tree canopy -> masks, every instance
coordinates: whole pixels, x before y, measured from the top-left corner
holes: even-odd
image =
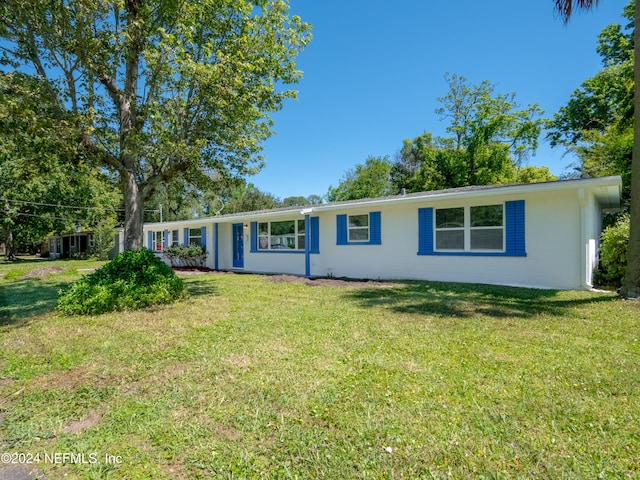
[[[93,225],[99,220],[115,216],[115,210],[118,199],[114,186],[78,146],[76,140],[78,133],[72,117],[52,101],[47,91],[52,87],[32,76],[18,73],[6,74],[0,72],[0,222],[2,229],[0,235],[6,244],[6,257],[11,259],[15,255],[14,244],[19,245],[24,249],[36,248],[47,234],[53,231],[64,231],[76,228],[79,222],[85,227]]]
[[[179,176],[202,188],[216,183],[219,179],[244,175],[260,168],[262,141],[272,133],[269,113],[280,109],[285,99],[295,97],[295,92],[282,87],[297,82],[301,75],[294,60],[310,39],[310,27],[295,16],[289,16],[286,0],[261,0],[253,2],[206,0],[195,2],[159,0],[141,1],[66,0],[58,2],[5,0],[0,6],[1,61],[12,70],[31,69],[53,86],[47,91],[52,103],[71,111],[82,133],[79,141],[94,158],[117,175],[125,206],[125,249],[142,245],[143,204],[160,185]]]
[[[345,173],[337,187],[330,186],[326,197],[328,202],[345,201],[366,198],[374,198],[392,194],[390,178],[392,165],[388,157],[377,157],[371,156],[366,159],[365,164],[359,164]]]
[[[496,94],[494,85],[485,80],[478,85],[469,85],[466,78],[456,75],[445,75],[449,90],[445,96],[438,98],[442,106],[435,110],[441,119],[448,121],[446,129],[449,137],[436,137],[427,132],[411,140],[405,139],[391,174],[394,191],[398,192],[402,187],[411,192],[475,185],[515,183],[529,179],[550,178],[539,171],[537,175],[518,176],[519,170],[536,150],[542,126],[541,109],[535,104],[520,109],[515,94]],[[528,167],[528,172],[532,172],[536,167]]]
[[[548,136],[552,145],[564,147],[577,155],[578,162],[574,167],[578,175],[590,177],[610,175],[620,175],[623,180],[623,200],[627,205],[630,199],[633,139],[634,92],[633,31],[634,5],[632,1],[624,8],[623,16],[627,21],[626,25],[610,24],[599,34],[597,50],[602,58],[603,69],[594,76],[586,80],[572,94],[566,105],[560,108],[548,125],[549,131]]]

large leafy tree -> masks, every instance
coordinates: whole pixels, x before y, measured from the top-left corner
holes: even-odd
[[[540,117],[542,112],[537,105],[530,105],[525,108],[519,107],[514,94],[498,94],[490,82],[484,81],[477,85],[470,85],[465,77],[455,75],[445,75],[450,90],[445,96],[438,99],[442,106],[435,111],[444,120],[448,121],[447,137],[436,137],[427,132],[411,140],[405,140],[392,172],[392,182],[396,191],[404,188],[408,191],[418,191],[476,185],[513,183],[518,181],[518,171],[537,147],[542,121]],[[529,175],[521,178],[539,178],[539,175]]]
[[[621,291],[621,295],[627,298],[640,298],[640,114],[640,62],[635,61],[633,67],[634,88],[633,101],[633,140],[630,176],[630,197],[629,201],[630,215],[630,232],[627,256],[627,265],[624,282]],[[556,9],[567,23],[575,9],[589,9],[599,4],[598,0],[555,0]],[[640,0],[635,0],[634,22],[633,37],[628,39],[633,43],[634,53],[633,58],[640,58]],[[613,48],[614,52],[623,49]]]
[[[296,94],[282,87],[296,82],[300,78],[294,59],[310,38],[310,27],[295,16],[289,16],[287,0],[201,0],[196,2],[167,0],[30,0],[4,0],[0,5],[0,46],[3,62],[15,69],[33,69],[41,79],[54,81],[59,88],[49,90],[50,96],[72,111],[82,131],[81,143],[97,159],[117,175],[125,206],[125,249],[141,246],[144,203],[162,183],[179,176],[201,185],[209,185],[222,178],[240,176],[255,171],[260,165],[261,144],[271,133],[268,114],[281,108],[283,100]]]
[[[53,102],[48,90],[52,87],[31,76],[17,73],[7,74],[0,72],[0,223],[2,227],[0,235],[6,244],[6,258],[11,259],[15,257],[15,246],[19,244],[23,248],[38,246],[46,235],[55,230],[62,231],[75,228],[79,221],[85,226],[90,226],[99,220],[114,216],[118,196],[114,186],[79,148],[76,141],[78,134],[73,117]],[[58,204],[76,208],[57,208]]]
[[[579,175],[589,177],[609,175],[621,175],[623,180],[623,201],[628,205],[630,194],[632,151],[633,145],[633,97],[634,93],[633,64],[633,29],[634,5],[631,1],[624,9],[623,15],[628,21],[627,25],[610,24],[600,33],[597,50],[602,57],[603,69],[594,76],[586,80],[579,88],[574,91],[566,105],[561,108],[549,123],[549,135],[552,145],[566,147],[578,155],[578,163],[575,168]]]
[[[330,186],[326,197],[328,202],[345,201],[366,198],[374,198],[392,194],[392,186],[390,180],[392,165],[388,157],[375,157],[371,156],[366,159],[365,163],[356,165],[353,169],[349,169],[343,176],[337,187]]]

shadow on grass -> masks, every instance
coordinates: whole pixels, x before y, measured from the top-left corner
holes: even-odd
[[[54,309],[57,301],[58,291],[68,285],[68,283],[62,282],[45,282],[35,279],[24,279],[5,283],[0,286],[0,326],[10,325],[19,326],[25,323],[29,318],[50,312]]]
[[[180,277],[185,281],[185,284],[190,295],[194,297],[210,295],[215,295],[218,291],[215,284],[206,278],[206,275],[194,275],[192,276],[184,276]]]
[[[481,315],[499,318],[513,317],[518,318],[528,318],[540,315],[563,316],[569,310],[583,304],[614,301],[616,297],[610,294],[595,295],[587,292],[561,292],[554,290],[545,290],[477,284],[465,284],[430,282],[406,282],[395,288],[375,288],[356,290],[351,290],[345,294],[348,299],[356,301],[366,307],[383,307],[398,313],[450,316],[463,318]]]

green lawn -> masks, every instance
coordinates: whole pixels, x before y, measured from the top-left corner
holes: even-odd
[[[67,270],[40,278],[21,278],[32,267],[0,263],[0,339],[0,451],[41,458],[35,466],[51,478],[224,478],[426,479],[435,478],[640,478],[640,303],[623,301],[608,293],[564,292],[410,281],[390,287],[343,288],[274,282],[266,276],[224,274],[185,276],[192,297],[180,304],[138,312],[84,317],[64,317],[53,312],[57,290],[79,275],[78,268],[90,268],[90,262],[47,262]],[[85,454],[83,465],[78,458],[50,456],[64,453]]]

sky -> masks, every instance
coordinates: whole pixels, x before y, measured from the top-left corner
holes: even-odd
[[[576,12],[567,25],[555,12],[553,0],[494,0],[482,2],[474,0],[291,0],[290,13],[313,25],[313,39],[296,61],[303,74],[301,81],[293,87],[298,91],[298,99],[285,101],[282,110],[273,114],[275,134],[264,143],[265,166],[260,173],[247,179],[260,189],[280,197],[317,195],[324,196],[330,186],[337,186],[346,171],[363,162],[370,156],[394,158],[404,139],[412,139],[426,131],[446,137],[446,124],[433,112],[439,105],[437,98],[446,95],[448,88],[443,75],[447,73],[465,76],[472,86],[486,80],[495,85],[495,94],[515,93],[520,106],[537,103],[549,118],[567,103],[573,91],[603,67],[596,51],[597,35],[610,23],[626,24],[621,14],[628,0],[602,0],[594,10]],[[560,148],[551,148],[542,134],[536,155],[529,160],[529,165],[548,166],[554,174],[561,175],[574,159]]]

